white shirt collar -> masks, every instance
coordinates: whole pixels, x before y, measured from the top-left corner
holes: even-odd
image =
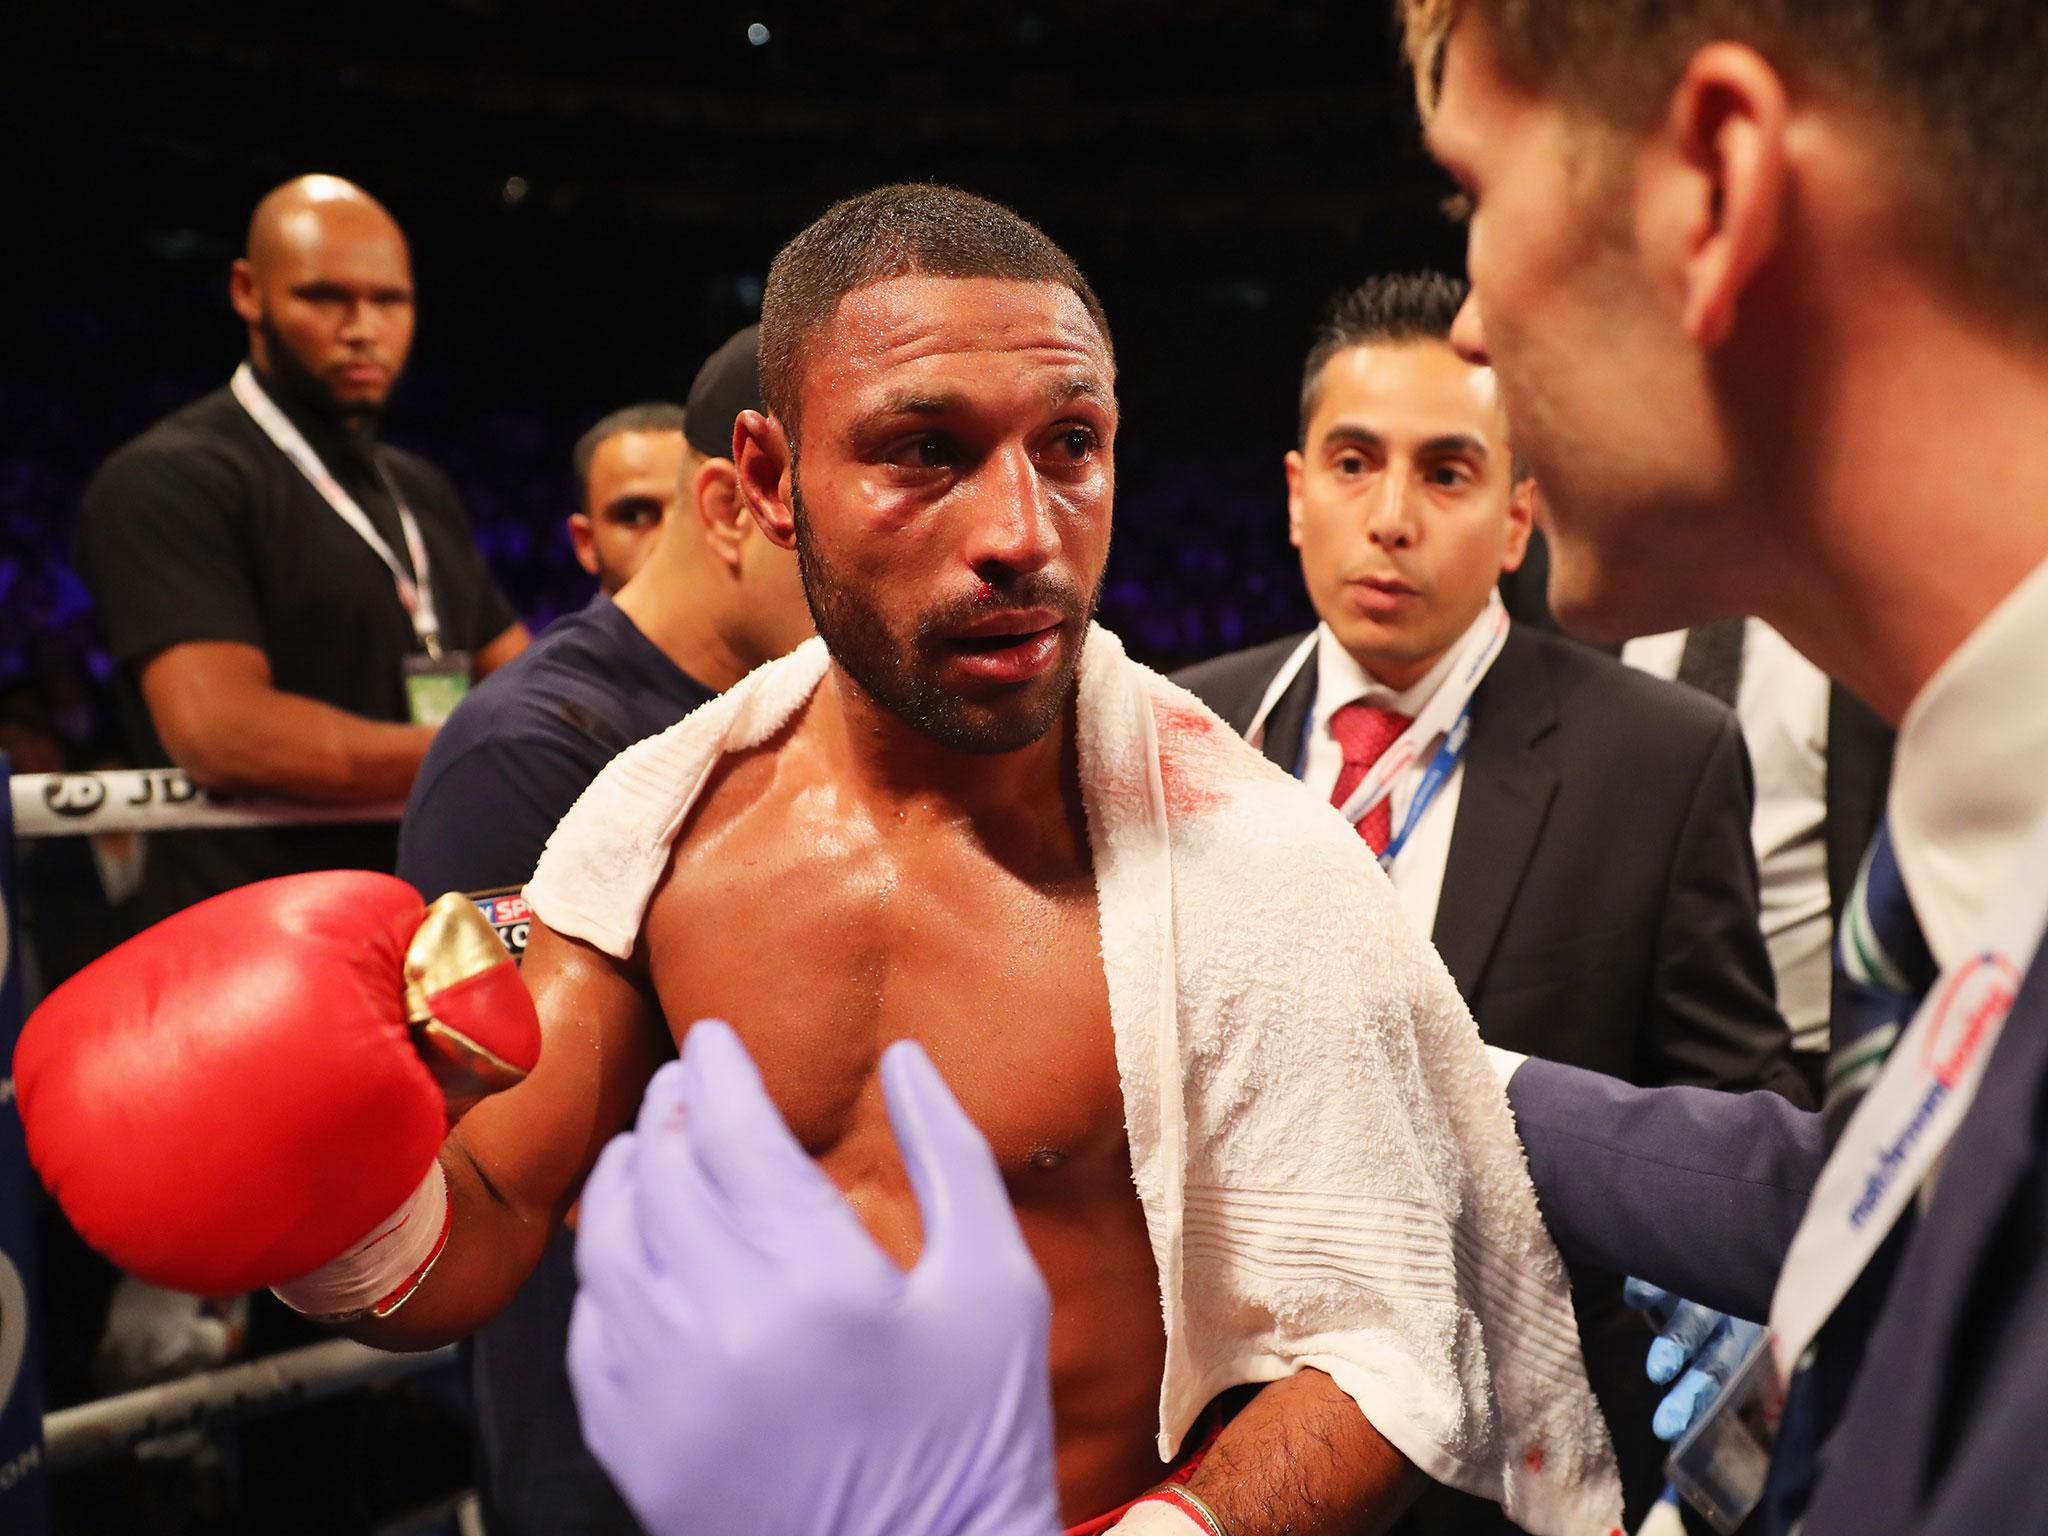
[[[1361,700],[1412,717],[1418,716],[1469,648],[1477,642],[1491,610],[1484,609],[1421,680],[1404,691],[1395,691],[1374,677],[1349,653],[1326,623],[1318,625],[1316,650],[1317,684],[1311,730],[1326,733],[1330,717],[1342,706]]]
[[[2027,577],[1955,651],[1914,699],[1901,724],[1887,809],[1902,875],[1932,954],[1943,967],[1954,960],[2008,884],[2024,842],[2048,807],[2048,562]]]

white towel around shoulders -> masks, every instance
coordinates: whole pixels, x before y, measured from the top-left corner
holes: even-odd
[[[1535,1536],[1604,1536],[1618,1528],[1622,1504],[1611,1448],[1584,1374],[1563,1266],[1543,1227],[1503,1094],[1452,979],[1349,824],[1238,738],[1191,695],[1128,659],[1113,634],[1094,628],[1084,650],[1078,708],[1080,774],[1099,899],[1102,946],[1134,1173],[1157,1262],[1168,1348],[1160,1399],[1160,1455],[1170,1457],[1209,1399],[1233,1384],[1280,1379],[1305,1366],[1328,1372],[1382,1434],[1432,1478],[1493,1500]],[[610,764],[557,828],[525,893],[537,917],[620,958],[631,953],[676,832],[720,756],[765,742],[793,718],[827,673],[827,652],[814,640]]]

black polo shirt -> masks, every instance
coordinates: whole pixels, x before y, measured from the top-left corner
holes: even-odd
[[[224,387],[173,414],[112,455],[89,482],[76,535],[75,558],[121,670],[117,698],[131,749],[145,767],[169,762],[139,693],[140,664],[162,649],[187,641],[233,641],[258,646],[268,657],[275,686],[377,721],[409,719],[401,662],[421,647],[383,559],[329,506]],[[478,651],[503,633],[517,617],[488,574],[453,484],[424,460],[317,418],[271,391],[323,462],[351,493],[402,563],[411,563],[386,476],[418,520],[445,648]],[[395,829],[359,826],[164,833],[152,838],[142,902],[146,921],[247,881],[313,868],[393,868]]]
[[[475,688],[443,726],[421,767],[401,827],[397,872],[430,898],[450,889],[474,894],[515,952],[525,944],[524,902],[518,895],[555,826],[605,764],[623,748],[672,725],[713,695],[654,646],[610,599],[599,593],[586,607],[551,626],[531,647]],[[475,1334],[470,1353],[488,1527],[499,1536],[632,1536],[640,1530],[583,1442],[565,1369],[568,1322],[576,1285],[571,1236],[557,1231],[530,1278],[503,1312]]]

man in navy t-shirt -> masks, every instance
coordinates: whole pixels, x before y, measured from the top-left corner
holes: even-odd
[[[516,955],[523,951],[527,927],[520,891],[558,821],[607,762],[626,746],[672,725],[760,664],[787,652],[812,632],[794,556],[762,537],[740,497],[730,451],[734,416],[760,407],[755,327],[735,335],[704,364],[687,400],[682,498],[640,570],[613,598],[599,592],[584,609],[558,621],[523,654],[475,688],[441,728],[419,771],[400,829],[397,872],[430,898],[452,889],[472,895]],[[564,1368],[568,1319],[575,1286],[570,1234],[563,1232],[509,1308],[477,1334],[472,1349],[482,1486],[492,1536],[591,1536],[639,1529],[583,1444]]]
[[[703,367],[689,397],[681,503],[644,567],[613,598],[597,593],[585,608],[556,622],[516,661],[475,688],[443,726],[419,771],[400,831],[398,873],[431,898],[447,890],[514,895],[531,873],[549,834],[601,767],[626,746],[666,728],[762,663],[791,649],[811,632],[794,556],[766,543],[740,500],[730,451],[732,420],[739,410],[759,408],[751,326],[727,342]]]

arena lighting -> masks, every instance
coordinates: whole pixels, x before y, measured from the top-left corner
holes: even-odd
[[[756,21],[749,24],[746,29],[746,37],[750,44],[757,47],[764,46],[770,41],[771,35],[769,28],[762,22]]]

